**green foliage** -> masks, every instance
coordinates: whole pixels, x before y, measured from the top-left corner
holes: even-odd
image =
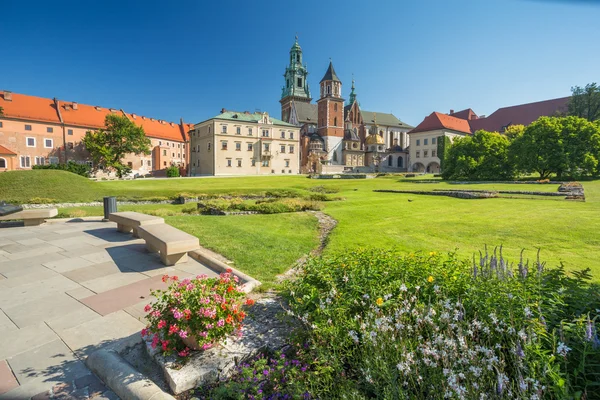
[[[232,198],[222,198],[207,200],[198,203],[198,211],[203,214],[210,214],[216,211],[228,212],[243,211],[252,211],[264,214],[273,214],[314,210],[318,211],[322,209],[322,204],[316,201],[299,198],[276,198],[260,200],[245,200],[238,197]]]
[[[90,154],[96,168],[102,167],[111,170],[115,170],[119,178],[130,172],[130,168],[121,161],[127,154],[150,154],[150,148],[151,142],[146,136],[143,128],[130,121],[127,117],[114,114],[107,114],[105,121],[105,128],[95,132],[88,131],[82,141],[86,149]]]
[[[577,117],[541,117],[525,129],[522,135],[515,138],[511,144],[510,153],[517,170],[524,173],[537,172],[542,180],[548,177],[552,174],[556,174],[559,179],[566,175],[576,178],[592,175],[599,175],[598,160],[600,160],[600,125]]]
[[[460,180],[505,180],[512,179],[514,172],[508,160],[508,156],[509,140],[504,136],[497,133],[480,130],[473,135],[460,138],[456,138],[444,158],[444,166],[442,170],[443,179]]]
[[[86,177],[90,176],[89,175],[90,169],[89,165],[85,164],[80,164],[73,161],[68,161],[67,164],[59,164],[37,165],[33,165],[32,169],[58,170],[68,171],[69,172]]]
[[[337,193],[339,192],[339,188],[333,187],[329,187],[322,185],[318,185],[320,186],[316,186],[308,188],[307,190],[311,192],[322,194],[330,194]]]
[[[452,142],[449,137],[444,135],[437,138],[437,153],[440,160],[440,168],[442,172],[445,167],[445,163],[449,152],[452,145]]]
[[[596,83],[586,84],[584,88],[577,86],[571,88],[572,94],[568,106],[569,115],[581,118],[585,118],[589,121],[595,121],[600,119],[600,88]]]
[[[3,116],[4,114],[3,109],[0,105],[0,116]]]
[[[453,255],[441,256],[434,252],[405,255],[385,250],[362,250],[321,258],[309,259],[297,281],[287,283],[284,293],[291,311],[306,327],[300,334],[310,351],[308,356],[313,372],[305,378],[314,398],[380,398],[413,399],[470,398],[592,398],[597,391],[597,378],[600,374],[598,327],[599,286],[591,284],[586,270],[569,278],[561,268],[547,269],[538,261],[531,265],[520,262],[518,270],[511,270],[502,255],[482,256],[480,262],[472,264]]]
[[[179,167],[173,165],[167,168],[166,169],[166,176],[169,177],[180,177]]]

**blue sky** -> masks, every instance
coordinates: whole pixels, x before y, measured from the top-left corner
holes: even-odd
[[[318,96],[318,83],[326,70],[330,56],[343,85],[343,94],[347,99],[353,73],[362,109],[390,113],[415,126],[432,111],[446,112],[470,107],[480,114],[488,114],[501,107],[569,95],[571,86],[600,81],[600,54],[598,50],[600,1],[459,0],[363,1],[278,1],[268,2],[170,1],[53,1],[34,2],[3,0],[0,4],[0,89],[114,108],[172,121],[198,122],[216,115],[222,107],[242,111],[259,109],[280,117],[279,99],[289,50],[297,33],[303,50],[313,96]]]

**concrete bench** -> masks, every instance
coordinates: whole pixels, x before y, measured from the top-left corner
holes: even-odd
[[[200,248],[198,238],[173,227],[167,224],[156,224],[154,225],[142,226],[138,227],[138,231],[139,237],[145,240],[148,251],[153,252],[159,252],[163,264],[169,266],[188,261],[188,252]]]
[[[54,217],[58,215],[58,210],[54,208],[49,208],[45,209],[31,209],[25,210],[10,214],[0,217],[0,221],[13,220],[23,220],[25,226],[36,226],[44,223],[46,219]]]
[[[136,212],[117,212],[109,214],[109,220],[117,223],[117,229],[119,232],[128,233],[133,231],[133,237],[139,237],[138,232],[138,228],[141,226],[145,226],[157,224],[164,224],[164,220],[163,218]]]

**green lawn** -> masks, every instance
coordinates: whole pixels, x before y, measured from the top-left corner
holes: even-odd
[[[456,249],[467,258],[485,246],[504,245],[505,253],[515,263],[521,248],[526,249],[525,256],[533,260],[538,247],[542,249],[542,259],[553,265],[563,262],[568,269],[591,268],[596,280],[600,280],[600,259],[597,255],[600,244],[600,181],[583,181],[587,199],[585,203],[560,200],[554,198],[465,200],[439,196],[386,193],[374,193],[374,189],[422,190],[445,189],[475,189],[537,191],[556,191],[558,185],[520,184],[486,184],[458,185],[446,183],[418,183],[395,176],[356,180],[314,180],[301,176],[180,179],[92,182],[63,171],[26,171],[0,174],[0,197],[26,202],[32,197],[54,198],[61,201],[87,201],[107,195],[114,195],[124,198],[143,198],[172,197],[180,193],[197,194],[208,193],[253,193],[276,189],[294,189],[304,193],[307,188],[321,185],[338,189],[343,201],[326,202],[324,211],[340,222],[330,238],[326,252],[343,251],[357,247],[393,247],[408,251],[452,251]],[[237,267],[262,280],[270,283],[275,275],[285,270],[296,259],[316,244],[317,236],[314,217],[306,215],[276,215],[219,217],[205,216],[168,216],[169,222],[200,237],[203,244],[235,261]],[[137,206],[120,206],[121,210],[133,209],[167,216],[179,213],[184,206],[168,205],[141,205]],[[62,213],[78,216],[102,214],[100,206],[74,210],[61,210]],[[62,174],[62,182],[54,174],[48,182],[43,177],[50,172]]]

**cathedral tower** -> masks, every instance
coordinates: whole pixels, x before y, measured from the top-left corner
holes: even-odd
[[[307,81],[307,77],[308,73],[306,64],[302,65],[302,50],[298,43],[298,37],[296,36],[294,45],[290,48],[290,54],[289,65],[286,69],[284,74],[285,80],[285,85],[282,89],[282,96],[280,100],[281,106],[281,119],[286,122],[290,122],[290,114],[293,102],[300,102],[309,103],[312,99],[310,95],[310,90]]]
[[[317,132],[324,139],[327,152],[327,157],[331,164],[337,165],[342,164],[342,142],[344,135],[344,100],[341,96],[342,88],[342,83],[337,76],[334,69],[331,60],[329,66],[324,76],[320,82],[320,98],[317,102],[318,106],[318,119]]]

